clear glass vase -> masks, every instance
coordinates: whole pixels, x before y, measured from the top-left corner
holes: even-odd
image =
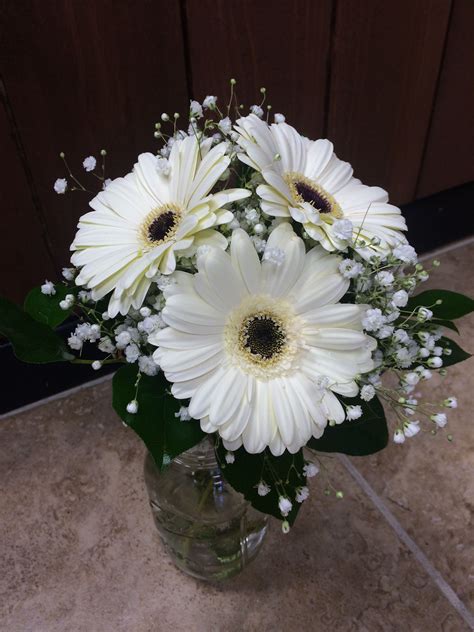
[[[175,458],[165,470],[160,472],[149,452],[145,460],[145,480],[155,523],[167,551],[176,565],[186,573],[202,580],[221,580],[237,574],[256,556],[262,545],[267,529],[267,517],[252,508],[248,502],[226,482],[218,465],[211,442],[206,439],[193,448]]]

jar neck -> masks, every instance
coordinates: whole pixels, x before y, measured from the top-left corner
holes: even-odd
[[[175,463],[194,470],[197,469],[209,469],[217,468],[218,464],[215,456],[213,438],[210,434],[200,442],[188,450],[175,457],[174,461]]]

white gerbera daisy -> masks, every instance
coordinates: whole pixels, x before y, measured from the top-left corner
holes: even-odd
[[[231,159],[225,155],[226,147],[224,142],[209,150],[210,143],[199,143],[195,136],[174,142],[166,170],[159,165],[157,156],[147,152],[140,155],[132,173],[113,181],[89,203],[93,210],[80,218],[77,234],[71,247],[75,252],[71,258],[72,264],[82,268],[75,282],[91,290],[93,300],[97,301],[113,290],[109,305],[109,314],[112,318],[118,313],[127,314],[131,306],[139,309],[156,273],[171,274],[176,268],[175,252],[190,256],[202,245],[211,245],[226,249],[227,239],[213,228],[233,220],[233,213],[222,208],[226,203],[249,196],[249,192],[243,189],[232,189],[221,191],[213,195],[209,193],[228,166]]]
[[[290,125],[283,123],[269,125],[253,114],[237,121],[238,142],[245,152],[239,155],[240,160],[260,172],[266,182],[257,188],[258,195],[262,198],[261,207],[267,214],[278,217],[291,217],[296,221],[302,223],[309,236],[318,241],[327,251],[344,250],[350,243],[365,259],[375,254],[385,254],[398,244],[406,241],[401,231],[406,230],[406,225],[399,209],[388,203],[388,195],[382,188],[363,185],[360,180],[354,178],[352,168],[349,163],[339,160],[334,153],[333,145],[330,141],[323,139],[312,141],[302,136]]]
[[[240,228],[233,232],[230,255],[214,247],[200,259],[198,274],[176,273],[177,282],[166,291],[166,303],[162,316],[168,327],[150,336],[149,341],[159,347],[154,356],[172,385],[172,394],[179,399],[190,398],[189,415],[200,420],[202,429],[209,433],[218,431],[227,449],[234,450],[243,444],[248,453],[259,453],[268,446],[274,455],[280,455],[286,448],[294,454],[313,436],[320,438],[329,419],[341,424],[345,417],[344,410],[335,393],[354,397],[358,391],[355,377],[374,368],[371,353],[377,343],[362,332],[361,317],[366,307],[338,303],[348,289],[349,282],[337,271],[342,258],[327,253],[319,245],[306,254],[303,241],[296,235],[287,221],[274,229],[269,238],[267,247],[284,253],[283,261],[260,260],[249,236]]]

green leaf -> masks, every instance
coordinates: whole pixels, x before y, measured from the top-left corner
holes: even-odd
[[[285,451],[280,457],[275,457],[267,450],[258,454],[249,454],[243,447],[233,452],[235,459],[234,463],[228,464],[225,460],[226,450],[220,442],[216,450],[216,455],[226,479],[234,489],[242,493],[255,509],[275,517],[280,520],[287,520],[292,525],[302,504],[296,501],[296,488],[306,485],[306,478],[303,473],[304,461],[302,450],[293,455]],[[292,509],[286,518],[282,516],[278,506],[280,494],[287,496],[293,505]],[[260,481],[267,483],[271,489],[266,496],[258,496],[257,487]],[[282,484],[276,485],[275,479],[281,480]]]
[[[447,290],[428,290],[410,298],[407,305],[404,309],[410,311],[419,306],[427,306],[433,313],[434,318],[449,321],[459,318],[474,311],[474,300],[465,295]],[[440,305],[436,305],[437,299],[442,301]]]
[[[375,397],[367,403],[359,398],[341,398],[348,405],[358,405],[362,407],[363,414],[359,419],[351,421],[345,421],[341,424],[334,426],[327,426],[321,438],[317,439],[312,438],[307,444],[309,448],[324,452],[335,452],[357,456],[363,456],[372,454],[385,448],[388,442],[388,430],[383,407],[378,398]]]
[[[429,322],[434,325],[440,326],[441,327],[445,327],[454,331],[459,334],[459,330],[455,323],[451,321],[447,320],[432,318]]]
[[[48,363],[74,360],[74,356],[69,351],[64,341],[46,325],[37,321],[15,304],[0,296],[0,333],[10,340],[17,358],[25,362],[34,363]]]
[[[471,357],[471,354],[466,352],[456,343],[450,339],[443,336],[437,343],[438,345],[451,350],[451,355],[444,355],[444,353],[442,357],[443,363],[443,367],[451,366],[455,364],[459,363]]]
[[[56,295],[44,295],[39,287],[32,289],[27,296],[24,303],[24,310],[36,320],[47,325],[52,328],[54,328],[61,324],[72,312],[72,309],[64,310],[59,307],[59,302],[64,299],[67,294],[73,293],[70,288],[64,285],[56,285]]]
[[[157,376],[151,377],[142,374],[137,389],[135,385],[137,380],[138,371],[136,366],[129,364],[120,368],[115,374],[113,380],[113,407],[122,420],[136,432],[144,442],[159,468],[163,469],[173,458],[197,444],[205,435],[197,421],[182,421],[175,416],[182,404],[169,393],[169,385],[161,372]],[[128,403],[134,399],[138,400],[138,412],[134,414],[128,413],[126,409]]]

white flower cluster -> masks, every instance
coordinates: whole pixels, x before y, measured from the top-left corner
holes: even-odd
[[[101,335],[101,329],[99,324],[86,322],[78,325],[68,339],[68,344],[71,349],[81,351],[84,343],[89,342],[93,343],[99,340]]]
[[[289,283],[288,264],[306,257],[310,267],[330,253],[334,277],[343,289],[334,302],[362,306],[353,345],[363,338],[361,368],[341,384],[339,369],[345,358],[336,354],[353,350],[326,340],[338,361],[324,370],[314,366],[310,382],[322,405],[315,418],[324,417],[323,428],[347,421],[357,427],[367,405],[377,397],[397,410],[398,424],[392,431],[394,442],[401,443],[419,433],[426,418],[434,429],[446,426],[446,414],[421,403],[415,390],[420,382],[431,379],[433,369],[443,369],[443,360],[450,352],[435,321],[433,304],[410,307],[410,296],[429,276],[402,233],[407,228],[398,208],[388,203],[388,195],[377,187],[366,187],[343,167],[328,140],[309,141],[287,124],[284,114],[274,114],[274,124],[269,123],[270,107],[265,105],[265,91],[262,87],[263,102],[251,106],[245,115],[233,92],[230,105],[221,106],[216,96],[191,101],[184,129],[178,129],[179,114],[162,113],[155,127],[155,137],[162,143],[156,154],[142,154],[133,168],[136,176],[119,184],[98,177],[96,157],[90,155],[83,160],[84,170],[103,180],[104,189],[91,204],[97,215],[99,241],[90,240],[93,222],[80,223],[73,249],[73,268],[63,269],[64,282],[84,287],[79,291],[66,293],[58,305],[65,310],[76,309],[84,319],[68,339],[69,348],[82,353],[85,343],[94,344],[105,357],[90,363],[96,370],[109,360],[136,364],[139,373],[155,377],[162,366],[166,377],[180,372],[176,358],[169,372],[159,350],[166,348],[159,333],[166,326],[171,304],[191,286],[190,276],[199,272],[200,287],[212,306],[200,315],[195,298],[183,299],[183,310],[190,310],[176,347],[171,347],[168,356],[183,354],[197,329],[211,332],[213,312],[224,291],[201,274],[212,250],[227,251],[241,233],[254,260],[241,264],[242,275],[251,274],[260,263],[266,280],[286,274]],[[111,216],[102,227],[101,222],[114,201],[142,203],[145,188],[150,199],[130,225],[130,234],[136,234],[127,246],[122,269],[119,264],[123,253],[114,250],[110,260],[115,273],[106,279],[108,266],[99,260],[99,251],[87,258],[87,250],[97,246],[116,248],[106,237],[109,231],[124,229]],[[282,518],[287,518],[296,503],[302,503],[310,494],[304,483],[291,495],[274,480],[261,480],[256,488],[259,497],[274,492]],[[206,432],[214,432],[222,424],[212,421],[209,409],[192,403],[192,387],[203,376],[194,374],[180,389],[191,401],[174,415],[182,423],[198,418]],[[226,464],[232,465],[243,439],[224,441]],[[213,368],[218,342],[213,341],[200,364]],[[298,428],[272,447],[276,451],[288,448]],[[381,378],[389,370],[397,376],[396,387],[387,388]],[[40,287],[43,294],[54,297],[57,288],[48,280]],[[70,188],[66,179],[58,179],[53,186],[59,195]],[[309,478],[318,472],[316,464],[305,463],[303,474]],[[127,405],[128,414],[138,414],[138,398]],[[166,205],[157,200],[149,178],[164,197]],[[296,326],[293,344],[304,346]],[[454,398],[441,403],[442,407],[455,407]],[[287,359],[285,370],[301,368]],[[360,398],[350,406],[345,398],[356,396]],[[304,289],[309,294],[314,290],[310,282]],[[109,289],[106,304],[103,286]],[[306,401],[296,405],[305,411]],[[246,288],[254,285],[245,277]],[[307,438],[291,450],[293,454]]]
[[[106,311],[101,314],[91,307],[87,308],[87,313],[95,318],[97,322],[83,322],[78,325],[68,339],[68,345],[73,350],[81,352],[86,342],[95,344],[100,352],[106,355],[105,361],[111,358],[129,363],[137,363],[140,373],[150,376],[158,375],[159,367],[153,357],[154,347],[150,346],[148,340],[149,336],[165,326],[164,322],[161,316],[161,309],[163,305],[163,299],[161,294],[149,297],[150,306],[144,306],[138,310],[131,310],[125,318],[110,320]],[[66,309],[62,304],[66,302],[68,308],[72,306],[74,299],[74,295],[68,295],[60,304],[61,308]],[[96,370],[102,368],[103,362],[97,360],[90,363],[92,368]],[[180,419],[186,419],[185,412],[181,412]]]
[[[443,357],[451,354],[451,350],[442,344],[442,332],[438,325],[429,323],[433,317],[431,306],[419,306],[412,309],[407,308],[409,298],[419,283],[426,281],[430,275],[417,261],[417,254],[408,244],[397,247],[388,257],[374,257],[367,261],[353,253],[353,258],[344,258],[339,267],[341,274],[352,281],[350,290],[356,302],[367,306],[362,321],[365,331],[377,339],[377,348],[374,354],[376,369],[360,378],[360,395],[361,399],[368,402],[377,394],[397,409],[400,422],[394,432],[393,438],[395,443],[403,443],[405,439],[417,435],[421,428],[420,421],[412,418],[416,414],[442,428],[446,423],[446,415],[442,413],[430,413],[431,404],[422,404],[416,399],[410,397],[419,382],[431,379],[433,369],[442,369]],[[391,390],[383,386],[382,375],[388,371],[394,371],[398,378],[398,385]],[[353,413],[347,410],[346,419],[354,418]]]

